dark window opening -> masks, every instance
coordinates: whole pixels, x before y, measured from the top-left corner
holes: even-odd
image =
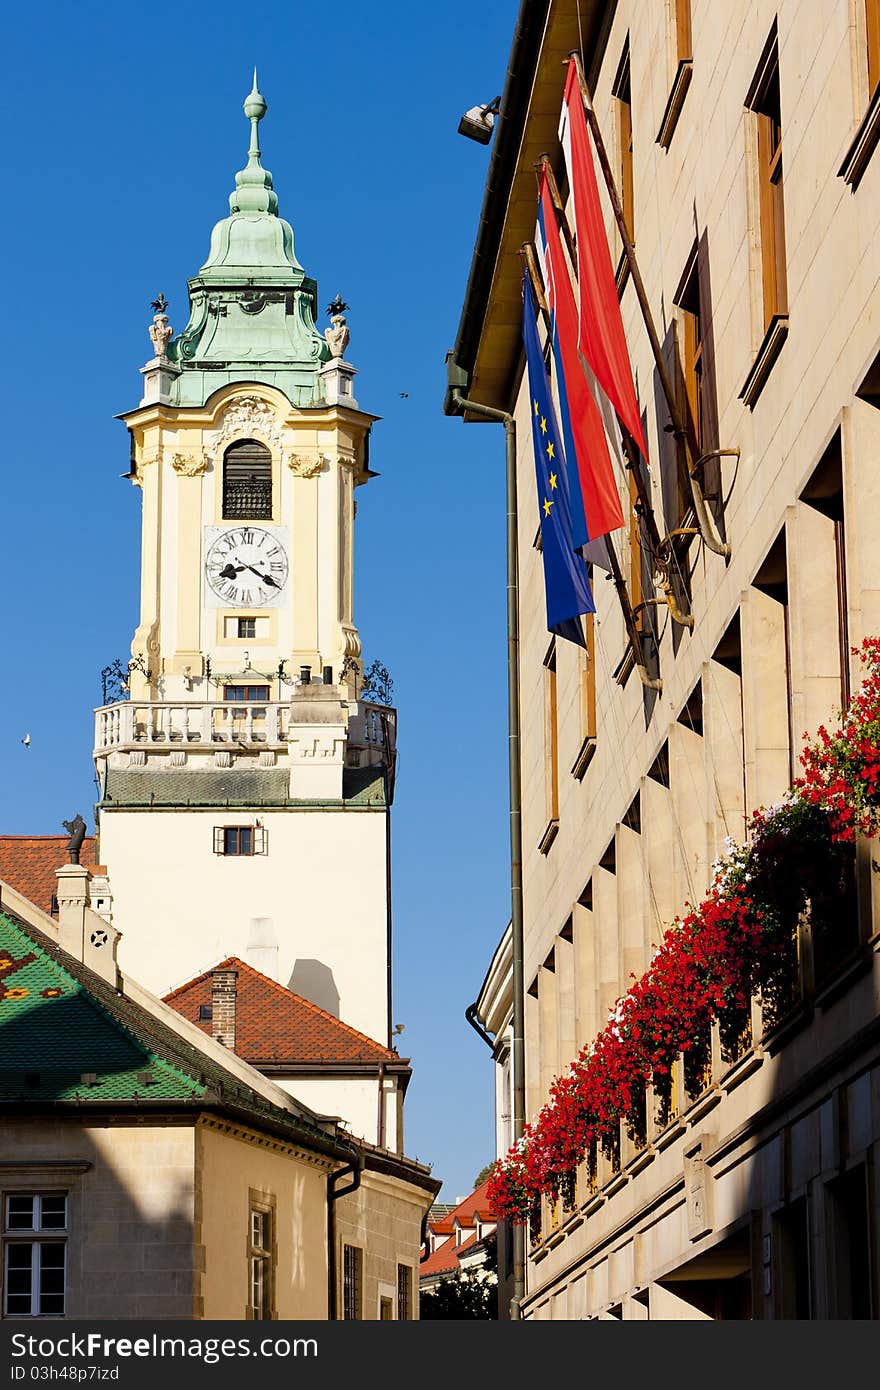
[[[213,1017],[213,1008],[211,1004],[200,1004],[198,1010],[198,1021],[212,1021]]]
[[[831,1316],[837,1319],[870,1319],[872,1315],[872,1296],[869,1209],[866,1170],[864,1165],[859,1165],[828,1185],[828,1211],[830,1220],[829,1277],[832,1307]]]
[[[811,1318],[810,1250],[808,1208],[806,1198],[801,1198],[782,1210],[774,1220],[776,1248],[776,1310],[778,1318],[803,1320]]]
[[[839,661],[841,685],[841,703],[846,708],[850,698],[850,646],[848,628],[848,605],[846,559],[846,539],[841,439],[838,429],[801,495],[802,500],[830,519],[834,525]]]
[[[237,634],[239,638],[254,638],[256,635],[256,618],[239,618],[237,621]]]
[[[272,515],[272,464],[270,451],[263,445],[254,440],[242,440],[230,445],[225,452],[223,462],[223,519],[269,519]]]
[[[648,777],[667,788],[670,788],[670,777],[668,743],[664,742],[654,762],[648,770]]]
[[[224,690],[224,702],[257,702],[268,701],[270,692],[268,685],[225,685]]]
[[[703,733],[703,700],[702,683],[700,679],[686,701],[678,718],[677,722],[688,728],[696,734],[702,737]]]
[[[248,856],[254,854],[254,835],[252,827],[246,826],[238,826],[234,827],[223,827],[220,833],[222,838],[220,852],[225,855],[234,856]]]

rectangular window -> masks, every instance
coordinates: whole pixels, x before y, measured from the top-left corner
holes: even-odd
[[[397,1270],[397,1320],[412,1320],[412,1301],[411,1297],[412,1271],[408,1265],[398,1263]]]
[[[362,1249],[345,1244],[343,1248],[343,1320],[359,1320],[363,1319],[362,1300],[362,1272],[363,1254]]]
[[[384,1296],[380,1298],[380,1320],[394,1320],[393,1315],[393,1301],[390,1297]]]
[[[256,619],[252,617],[247,618],[237,618],[237,636],[240,638],[256,638]]]
[[[6,1197],[4,1218],[4,1315],[10,1317],[63,1317],[66,1310],[66,1275],[67,1193],[10,1194]]]
[[[872,98],[880,80],[880,0],[865,0],[867,61],[869,94]]]
[[[624,220],[630,240],[634,242],[634,204],[632,120],[629,35],[626,41],[612,90],[616,109],[620,180],[619,189]]]
[[[233,856],[248,856],[254,854],[254,832],[251,826],[234,826],[232,827],[219,827],[215,829],[215,853]]]
[[[812,1315],[809,1222],[807,1198],[799,1198],[779,1212],[774,1219],[774,1241],[776,1248],[776,1317],[788,1320],[808,1320]]]
[[[595,751],[597,730],[596,699],[595,633],[593,613],[585,616],[584,626],[586,647],[579,652],[579,701],[581,745],[575,762],[571,770],[574,777],[581,781]],[[589,572],[592,585],[592,565]]]
[[[667,5],[668,47],[671,59],[671,85],[656,142],[668,150],[691,82],[693,69],[693,53],[691,19],[691,0],[666,0]]]
[[[273,1213],[271,1205],[262,1203],[256,1204],[252,1198],[250,1207],[248,1257],[249,1264],[250,1298],[247,1318],[254,1320],[271,1320],[274,1316],[273,1304],[274,1286],[274,1246]]]
[[[269,702],[269,685],[225,685],[224,690],[224,701],[229,702],[243,703],[250,702]]]
[[[828,1185],[827,1192],[829,1224],[829,1281],[832,1306],[830,1316],[836,1319],[866,1320],[872,1318],[872,1267],[870,1241],[870,1215],[866,1168],[862,1163]]]
[[[757,167],[759,202],[759,221],[763,306],[763,326],[766,333],[774,317],[788,314],[785,238],[781,104],[778,50],[775,22],[774,27],[745,103],[755,114],[757,145]]]
[[[698,446],[701,453],[703,445],[703,332],[700,299],[699,259],[695,248],[685,281],[676,301],[681,316],[681,367],[686,407],[691,417]]]
[[[551,643],[544,661],[544,692],[545,738],[544,751],[547,824],[540,846],[542,854],[547,852],[558,830],[559,806],[558,712],[556,657],[555,639]]]
[[[676,49],[679,62],[692,58],[691,0],[673,0]]]

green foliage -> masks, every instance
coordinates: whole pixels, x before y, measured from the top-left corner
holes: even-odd
[[[481,1168],[474,1181],[474,1189],[478,1188],[488,1179],[495,1162],[491,1160]]]
[[[420,1294],[420,1320],[498,1320],[497,1243],[494,1234],[486,1239],[487,1259],[479,1271],[475,1269],[459,1270],[455,1275],[442,1278],[435,1291]]]

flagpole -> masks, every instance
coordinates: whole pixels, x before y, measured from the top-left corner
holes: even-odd
[[[701,456],[693,422],[688,412],[682,418],[673,386],[668,374],[654,320],[629,233],[599,124],[592,103],[579,54],[575,51],[568,56],[575,62],[579,87],[586,118],[592,134],[627,261],[655,360],[659,379],[665,396],[675,436],[685,440],[691,459],[688,471],[695,513],[702,537],[709,550],[726,557],[731,554],[730,545],[720,539],[707,507],[696,472]]]

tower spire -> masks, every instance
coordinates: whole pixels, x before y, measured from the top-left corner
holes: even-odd
[[[232,213],[262,213],[277,214],[278,198],[274,191],[271,173],[262,167],[259,140],[259,123],[268,110],[268,104],[258,88],[257,70],[255,66],[252,89],[245,100],[243,110],[251,125],[251,131],[247,166],[235,175],[236,188],[230,196],[230,209]]]

